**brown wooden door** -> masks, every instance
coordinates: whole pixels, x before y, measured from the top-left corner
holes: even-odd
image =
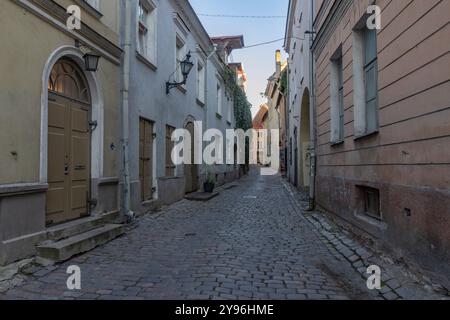
[[[140,128],[139,155],[139,172],[141,187],[141,197],[142,201],[147,201],[153,199],[153,122],[140,118]]]
[[[47,224],[54,224],[76,219],[89,214],[88,202],[90,193],[90,147],[91,135],[89,125],[89,106],[49,92],[48,115],[48,180],[49,188],[47,192],[46,220]]]
[[[186,128],[189,132],[191,136],[191,164],[185,164],[184,171],[185,169],[185,177],[186,181],[185,192],[188,193],[194,192],[198,190],[199,189],[198,184],[198,166],[194,164],[195,157],[194,156],[194,124],[191,122],[189,122],[186,127]]]

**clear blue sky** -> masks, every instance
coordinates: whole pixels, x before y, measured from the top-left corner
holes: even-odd
[[[272,19],[229,18],[200,16],[199,17],[210,36],[238,35],[243,34],[246,46],[278,39],[284,37],[286,20],[282,18]],[[275,51],[278,49],[282,50],[284,60],[283,40],[275,43],[258,47],[232,51],[233,62],[242,62],[247,73],[248,77],[248,99],[253,106],[252,111],[254,115],[260,105],[266,101],[260,94],[265,91],[267,80],[275,71]],[[189,0],[195,11],[199,14],[239,15],[248,16],[286,16],[288,4],[289,0]]]

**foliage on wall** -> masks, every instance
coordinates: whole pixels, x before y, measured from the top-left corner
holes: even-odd
[[[282,72],[280,80],[280,90],[285,96],[287,89],[287,68]]]
[[[251,104],[249,103],[246,95],[236,82],[236,75],[235,71],[228,67],[226,67],[224,76],[225,82],[228,92],[232,95],[234,103],[234,110],[236,122],[236,129],[242,129],[245,131],[252,128]]]

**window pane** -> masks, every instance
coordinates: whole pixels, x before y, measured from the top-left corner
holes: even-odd
[[[365,64],[369,63],[377,57],[377,32],[375,29],[373,30],[366,29],[364,32],[364,37],[365,57]]]

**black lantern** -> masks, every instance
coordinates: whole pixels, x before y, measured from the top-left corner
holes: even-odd
[[[83,57],[83,58],[85,62],[85,67],[86,71],[96,72],[98,69],[98,65],[100,57],[101,56],[91,53],[86,53]]]
[[[180,63],[183,79],[187,79],[187,77],[192,69],[194,65],[190,60],[191,56],[189,52],[185,58],[186,59],[181,62]]]
[[[170,90],[175,87],[186,84],[188,76],[192,69],[194,65],[194,63],[190,60],[191,56],[190,51],[186,56],[186,58],[182,61],[180,63],[181,72],[183,77],[183,81],[181,82],[166,82],[166,93],[169,94]]]

